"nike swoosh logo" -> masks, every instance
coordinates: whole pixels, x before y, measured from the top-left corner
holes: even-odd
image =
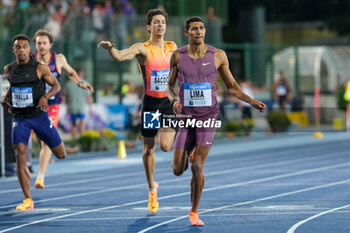
[[[206,142],[207,145],[213,144],[207,141]]]
[[[208,63],[202,63],[202,66],[206,66],[210,64],[210,62]]]

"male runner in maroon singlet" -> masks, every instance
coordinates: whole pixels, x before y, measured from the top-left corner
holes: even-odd
[[[188,39],[189,44],[175,51],[171,57],[169,78],[167,91],[169,100],[173,105],[173,110],[175,114],[180,115],[180,119],[193,123],[179,129],[175,141],[173,162],[172,165],[174,174],[178,176],[184,173],[188,166],[188,158],[194,148],[195,150],[191,168],[192,173],[191,188],[191,196],[192,208],[189,214],[189,218],[192,225],[197,226],[201,226],[205,224],[198,218],[198,208],[201,195],[204,185],[204,181],[203,166],[212,145],[216,131],[216,124],[210,124],[214,121],[221,124],[221,122],[216,120],[219,112],[219,107],[216,98],[216,84],[218,71],[227,88],[229,93],[250,104],[261,112],[265,110],[265,104],[246,95],[238,85],[229,69],[229,63],[226,55],[224,51],[217,49],[204,43],[206,30],[202,19],[198,17],[192,17],[186,20],[184,33]],[[179,93],[176,92],[175,85],[178,79]],[[204,124],[197,124],[197,122],[209,122],[209,127]]]

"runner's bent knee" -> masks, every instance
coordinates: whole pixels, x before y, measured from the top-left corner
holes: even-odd
[[[66,153],[63,142],[61,144],[51,149],[55,156],[59,159],[64,159],[66,157]]]
[[[162,151],[163,150],[165,152],[167,152],[171,150],[172,144],[172,143],[167,142],[163,142],[159,144],[159,145]]]
[[[173,167],[173,174],[177,176],[179,176],[183,174],[185,170],[181,167],[182,166],[177,167],[173,165],[172,169]]]

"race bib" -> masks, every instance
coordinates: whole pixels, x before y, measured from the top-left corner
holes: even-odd
[[[156,71],[158,70],[152,70],[151,77],[150,90],[155,91],[165,91],[166,89],[167,84],[168,80],[169,69],[165,70]]]
[[[50,91],[51,87],[50,85],[45,82],[46,92],[47,93]],[[52,100],[56,97],[54,96],[53,96],[48,99]]]
[[[212,101],[211,84],[209,83],[184,83],[184,106],[192,106],[194,107],[199,106],[212,106]]]
[[[24,108],[34,106],[33,101],[33,95],[32,88],[30,87],[13,87],[11,88],[12,94],[12,101],[13,107],[20,108]]]
[[[276,92],[278,96],[282,96],[287,95],[287,87],[285,85],[281,85],[281,84],[277,86],[276,91]]]

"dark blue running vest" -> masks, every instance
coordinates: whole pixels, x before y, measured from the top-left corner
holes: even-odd
[[[50,55],[51,57],[49,62],[48,65],[49,68],[54,77],[58,80],[59,84],[61,81],[61,75],[57,68],[56,61],[56,53],[51,51],[50,50]],[[52,96],[48,101],[48,104],[51,105],[56,105],[61,103],[62,101],[62,95],[60,90],[56,95]],[[46,83],[46,94],[51,88],[51,86],[50,85]],[[33,58],[37,58],[37,53],[35,53]]]

